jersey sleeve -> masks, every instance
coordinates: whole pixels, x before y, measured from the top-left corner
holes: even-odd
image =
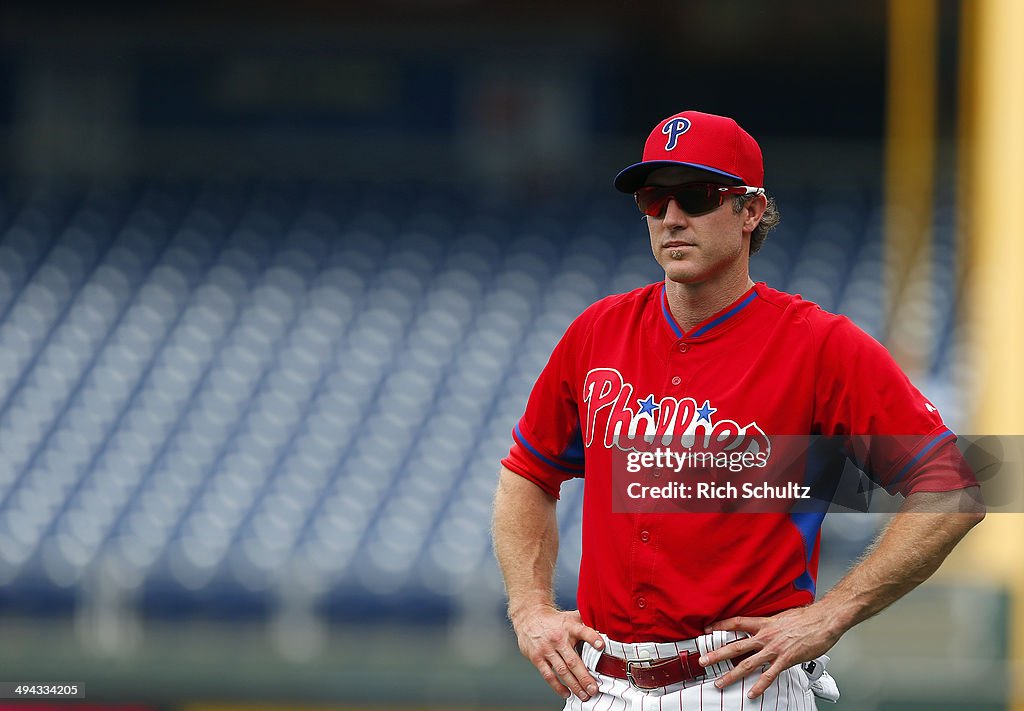
[[[584,476],[584,451],[579,420],[576,368],[580,355],[579,344],[582,329],[581,319],[577,319],[569,328],[556,346],[533,388],[524,413],[512,432],[513,442],[508,456],[502,460],[502,465],[536,484],[553,497],[558,498],[561,484],[570,479]]]
[[[935,492],[961,489],[978,485],[973,473],[956,445],[956,436],[943,422],[937,410],[910,381],[885,348],[845,317],[829,315],[817,330],[818,349],[813,432],[845,439],[848,454],[857,466],[891,493]]]

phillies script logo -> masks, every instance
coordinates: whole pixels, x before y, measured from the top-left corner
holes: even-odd
[[[717,411],[707,399],[700,407],[693,398],[664,397],[656,402],[652,394],[643,399],[633,397],[634,385],[625,382],[618,370],[611,368],[594,368],[587,373],[583,389],[586,414],[584,437],[586,446],[590,448],[597,432],[599,414],[606,410],[607,418],[603,434],[603,446],[628,451],[649,450],[651,445],[660,446],[679,445],[686,449],[713,450],[720,452],[764,452],[770,456],[770,440],[757,424],[753,422],[743,426],[734,421],[714,416]]]

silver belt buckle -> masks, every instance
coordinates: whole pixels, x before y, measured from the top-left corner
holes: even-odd
[[[631,687],[640,691],[648,691],[649,689],[639,686],[633,677],[632,670],[633,665],[639,665],[647,660],[626,660],[626,673],[627,679]]]

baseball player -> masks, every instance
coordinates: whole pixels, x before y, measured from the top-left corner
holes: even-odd
[[[824,655],[848,629],[883,609],[929,577],[965,533],[985,516],[975,481],[955,446],[955,436],[882,347],[847,319],[749,278],[748,263],[779,216],[764,188],[762,154],[756,141],[731,118],[686,110],[657,123],[646,141],[642,160],[618,173],[614,187],[633,196],[648,225],[651,250],[665,273],[665,281],[599,300],[571,323],[536,382],[502,467],[494,505],[494,547],[506,581],[509,614],[522,652],[571,709],[812,709],[816,698],[838,698]],[[821,512],[716,513],[618,512],[612,504],[624,459],[656,441],[692,452],[716,444],[771,461],[783,436],[824,434],[846,443],[848,456],[880,485],[905,496],[901,508],[867,554],[830,592],[815,600]],[[573,477],[584,477],[582,552],[576,610],[560,611],[554,604],[552,578],[559,544],[555,510],[561,483]]]

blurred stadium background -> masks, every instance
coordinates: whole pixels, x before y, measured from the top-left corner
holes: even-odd
[[[594,299],[659,279],[633,204],[610,187],[615,170],[635,160],[651,124],[684,107],[735,115],[760,141],[784,221],[752,263],[755,277],[846,314],[891,347],[956,431],[971,432],[971,367],[963,322],[963,234],[957,180],[963,174],[965,2],[807,2],[495,3],[466,0],[388,0],[373,4],[324,2],[163,4],[10,2],[0,12],[0,651],[0,680],[84,682],[92,708],[170,709],[558,708],[556,700],[519,654],[503,616],[503,590],[489,547],[490,502],[498,464],[535,377],[567,323]],[[937,579],[843,639],[833,655],[845,709],[1006,709],[1012,683],[1008,587],[954,560]],[[881,521],[873,515],[847,514],[826,518],[820,590],[828,589],[871,539]],[[579,547],[579,485],[562,498],[558,595],[571,606]]]

